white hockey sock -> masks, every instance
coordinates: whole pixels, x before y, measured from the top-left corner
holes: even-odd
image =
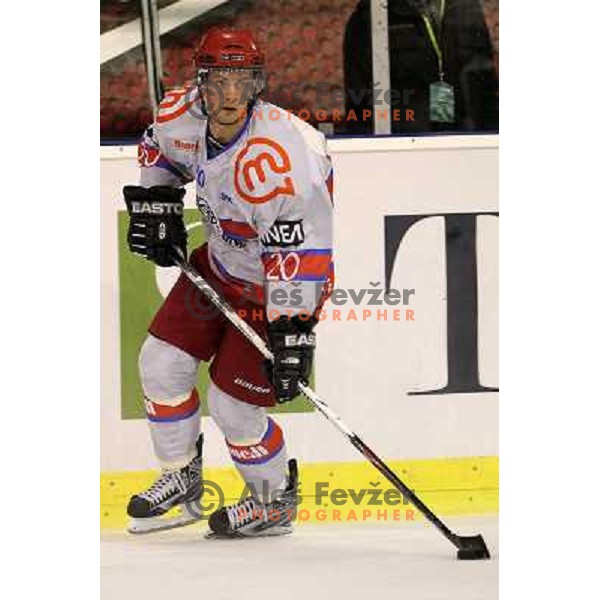
[[[245,481],[263,503],[269,502],[273,492],[285,488],[287,468],[287,455],[283,433],[279,426],[267,413],[266,409],[237,400],[223,391],[211,382],[207,395],[208,406],[213,419],[224,435],[232,460]]]
[[[155,454],[163,469],[179,469],[188,464],[197,455],[196,443],[200,430],[200,404],[198,392],[194,389],[187,398],[165,401],[145,399],[146,408]]]

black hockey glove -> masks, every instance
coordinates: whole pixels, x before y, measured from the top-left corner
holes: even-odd
[[[291,318],[285,317],[275,320],[267,325],[267,332],[270,348],[274,356],[273,363],[266,361],[265,366],[270,380],[275,389],[276,398],[279,403],[284,403],[292,400],[299,392],[299,383],[307,384],[311,371],[316,340],[313,330],[317,320],[312,317],[306,320],[301,320],[297,315]]]
[[[126,186],[122,189],[130,218],[127,240],[131,251],[144,257],[158,265],[164,267],[174,266],[173,256],[175,247],[180,249],[185,257],[187,254],[187,234],[183,218],[183,198],[185,194],[185,189],[166,186],[156,186],[148,188],[137,186]]]

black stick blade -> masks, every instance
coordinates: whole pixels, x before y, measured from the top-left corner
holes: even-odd
[[[490,559],[490,553],[481,534],[474,536],[458,536],[459,549],[457,555],[458,560],[481,560]]]

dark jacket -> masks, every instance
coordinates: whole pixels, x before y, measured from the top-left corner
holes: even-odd
[[[401,99],[393,103],[393,107],[402,109],[400,121],[391,121],[395,133],[413,133],[435,131],[494,131],[498,129],[498,81],[492,58],[492,47],[479,0],[446,0],[444,19],[439,24],[439,0],[388,0],[390,67],[391,87],[395,90],[415,90],[406,106]],[[346,110],[354,109],[361,116],[363,109],[373,110],[372,95],[366,95],[360,100],[360,89],[372,89],[370,0],[360,0],[346,27],[344,43],[344,62],[346,97]],[[455,123],[431,123],[429,119],[429,85],[439,79],[437,55],[430,41],[421,15],[425,11],[429,15],[436,30],[441,32],[441,46],[444,63],[445,80],[455,87]],[[351,133],[373,133],[373,119],[363,122],[347,122],[347,131]],[[404,121],[406,107],[414,110],[415,123]],[[350,93],[352,89],[356,95],[353,99]]]

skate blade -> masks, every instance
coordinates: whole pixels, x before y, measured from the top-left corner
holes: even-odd
[[[127,531],[132,534],[137,535],[169,530],[186,526],[199,522],[202,518],[202,514],[197,505],[184,505],[180,510],[180,515],[143,518],[132,518],[129,523]]]
[[[220,540],[229,539],[241,539],[280,536],[290,534],[293,532],[293,527],[289,526],[276,526],[260,531],[251,530],[243,533],[239,532],[228,534],[220,534],[210,531],[205,534],[205,539],[216,539]]]

